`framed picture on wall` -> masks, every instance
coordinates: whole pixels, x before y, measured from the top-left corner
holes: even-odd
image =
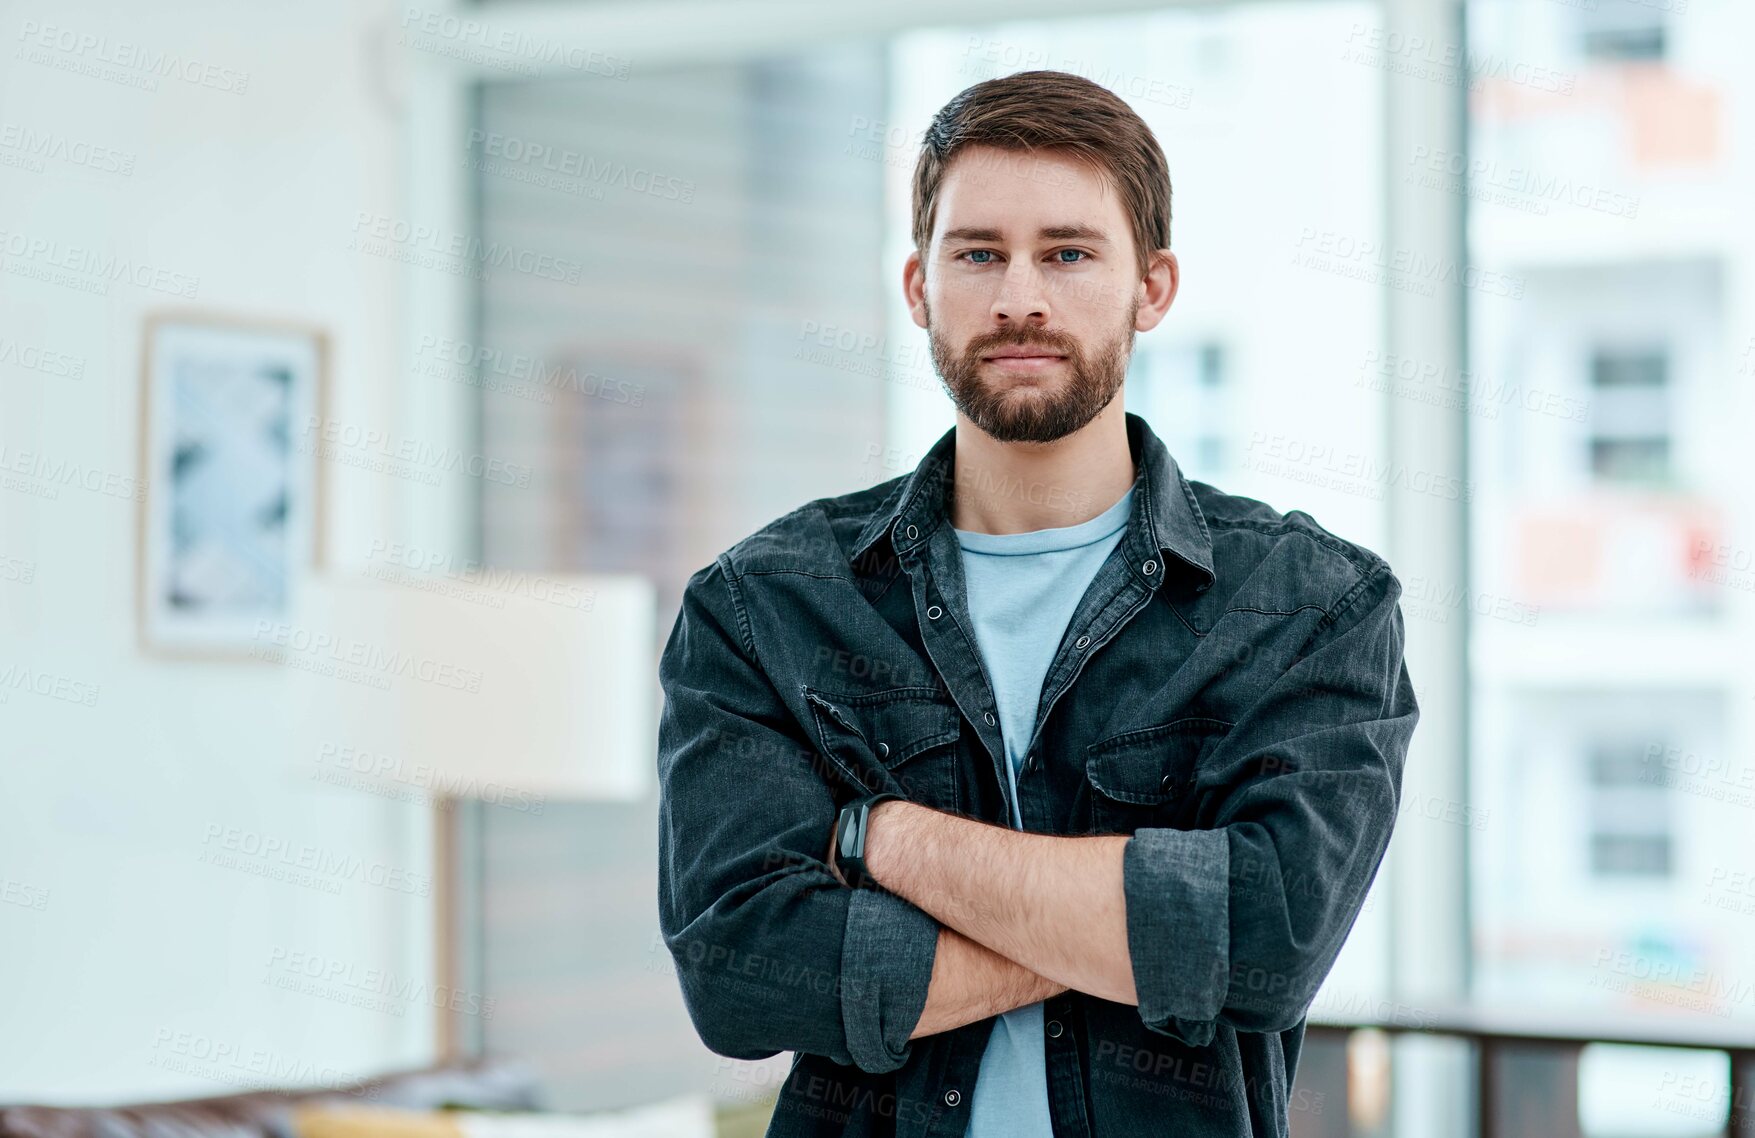
[[[142,486],[138,551],[138,629],[143,649],[167,654],[246,655],[258,640],[259,621],[286,619],[296,576],[321,563],[322,465],[303,440],[324,407],[328,350],[326,335],[315,328],[210,313],[166,312],[149,315],[143,331],[143,370],[139,443]]]

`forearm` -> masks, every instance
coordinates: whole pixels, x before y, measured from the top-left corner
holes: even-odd
[[[867,840],[866,863],[878,883],[979,944],[1049,980],[1104,999],[1132,1004],[1137,1002],[1129,953],[1122,864],[1127,835],[1072,837],[1021,832],[898,800],[874,808]]]
[[[924,1012],[910,1039],[936,1034],[1055,996],[1067,990],[1066,985],[1047,979],[950,928],[940,928]]]

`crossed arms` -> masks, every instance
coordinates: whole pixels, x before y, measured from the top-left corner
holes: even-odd
[[[1137,1004],[1128,949],[1123,874],[1124,836],[1064,837],[1011,830],[902,801],[888,801],[876,806],[869,821],[866,862],[879,885],[921,908],[942,924],[924,1011],[910,1038],[941,1032],[1073,989],[1122,1003]]]
[[[1190,793],[1195,815],[1189,829],[1143,828],[1130,835],[1073,837],[1023,833],[897,801],[876,808],[866,856],[879,889],[848,889],[822,861],[837,805],[823,766],[760,660],[754,627],[784,626],[783,613],[758,607],[726,554],[690,578],[658,671],[666,696],[659,729],[659,921],[692,1021],[709,1049],[731,1058],[758,1059],[791,1049],[883,1074],[907,1063],[912,1041],[1071,990],[1137,1007],[1143,1026],[1197,1047],[1210,1044],[1216,1030],[1279,1032],[1300,1022],[1357,916],[1388,841],[1417,708],[1403,662],[1399,583],[1380,562],[1324,607],[1306,642],[1202,758]]]

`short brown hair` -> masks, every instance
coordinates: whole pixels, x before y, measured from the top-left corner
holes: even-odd
[[[934,225],[937,193],[952,157],[966,146],[983,145],[1016,151],[1053,149],[1089,163],[1119,194],[1132,222],[1132,233],[1141,278],[1149,271],[1152,251],[1169,247],[1172,191],[1166,159],[1152,131],[1120,97],[1089,79],[1059,70],[1034,70],[991,79],[966,88],[941,108],[925,132],[913,179],[913,239],[924,257]]]

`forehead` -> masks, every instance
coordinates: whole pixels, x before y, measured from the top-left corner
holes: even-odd
[[[934,222],[935,236],[953,228],[978,227],[996,230],[1007,237],[1022,238],[1035,233],[1043,226],[1081,224],[1102,228],[1117,242],[1127,233],[1123,204],[1102,173],[1086,162],[1058,150],[1017,150],[979,145],[963,148],[950,160],[938,191]]]

